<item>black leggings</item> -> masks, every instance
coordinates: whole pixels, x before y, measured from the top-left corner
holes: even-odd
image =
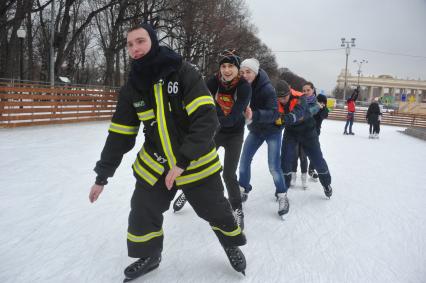
[[[380,121],[377,121],[373,123],[369,123],[369,133],[372,134],[377,134],[375,133],[379,134],[380,132]]]

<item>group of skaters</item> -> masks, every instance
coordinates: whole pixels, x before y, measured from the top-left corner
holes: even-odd
[[[155,269],[160,265],[163,248],[163,213],[168,210],[179,188],[182,193],[173,204],[179,208],[188,201],[198,216],[208,222],[224,250],[233,268],[244,275],[246,267],[246,260],[239,246],[245,245],[243,202],[247,201],[252,190],[251,175],[253,157],[263,143],[267,142],[268,166],[276,188],[273,192],[278,204],[278,215],[283,216],[289,212],[288,189],[291,183],[294,164],[301,151],[309,158],[311,175],[318,178],[328,199],[332,195],[331,178],[328,167],[320,149],[319,136],[322,121],[327,115],[326,96],[316,95],[313,83],[306,82],[301,92],[295,90],[283,79],[274,86],[256,58],[241,59],[235,50],[224,50],[218,59],[219,71],[205,82],[197,68],[183,60],[181,56],[169,48],[160,45],[155,31],[151,25],[143,23],[129,30],[127,36],[127,49],[132,61],[128,80],[120,90],[117,104],[101,156],[94,169],[97,175],[89,194],[90,202],[96,201],[120,164],[124,154],[130,151],[135,145],[139,127],[143,126],[144,141],[132,167],[136,182],[133,193],[128,221],[127,240],[128,256],[138,259],[124,270],[125,281],[130,281]],[[224,159],[221,164],[217,151],[219,147],[224,147]],[[228,200],[224,194],[221,171],[228,194]],[[247,126],[249,133],[244,140],[244,131]]]
[[[366,119],[369,125],[369,139],[378,139],[380,131],[380,125],[383,113],[382,109],[382,105],[379,104],[379,97],[375,97],[372,101],[368,108],[366,115]],[[347,113],[346,122],[343,134],[346,135],[352,135],[356,134],[352,131],[356,107],[355,103],[359,96],[360,89],[358,86],[353,92],[346,102],[347,106]]]
[[[220,56],[218,73],[212,76],[207,82],[210,92],[214,97],[221,127],[215,137],[216,148],[224,147],[224,156],[223,179],[228,193],[228,197],[238,224],[243,230],[244,226],[244,214],[241,204],[247,200],[252,187],[250,183],[251,177],[251,164],[254,156],[263,143],[267,142],[268,160],[268,166],[275,185],[275,196],[278,203],[278,215],[282,216],[289,212],[289,201],[287,195],[287,190],[295,181],[298,156],[301,160],[302,178],[303,187],[307,187],[306,183],[308,170],[307,159],[310,158],[309,172],[312,180],[320,179],[327,197],[332,196],[331,179],[327,164],[322,155],[318,138],[322,122],[328,115],[326,95],[316,95],[314,85],[310,82],[304,83],[302,92],[295,91],[283,80],[279,80],[274,88],[265,71],[260,67],[258,59],[250,58],[242,61],[234,50],[225,50]],[[183,191],[174,202],[173,207],[175,212],[181,210],[186,202],[186,197]],[[244,141],[244,136],[245,124],[250,132]],[[239,164],[239,175],[237,179],[236,171]]]

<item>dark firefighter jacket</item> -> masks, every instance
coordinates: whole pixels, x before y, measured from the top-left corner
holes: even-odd
[[[143,123],[144,142],[132,167],[137,180],[147,183],[152,186],[175,165],[186,170],[176,180],[176,186],[192,185],[221,170],[221,166],[213,140],[214,136],[219,124],[215,108],[215,103],[198,71],[189,63],[183,62],[178,70],[171,70],[152,86],[150,93],[143,94],[137,91],[129,82],[121,88],[115,112],[112,119],[107,140],[103,150],[94,170],[100,176],[106,178],[112,176],[119,165],[124,154],[133,148],[141,121]]]

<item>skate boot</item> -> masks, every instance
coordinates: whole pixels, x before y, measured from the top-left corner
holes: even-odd
[[[281,217],[289,212],[289,202],[287,197],[287,193],[279,193],[277,194],[278,198],[278,202],[279,206],[278,213]]]
[[[375,133],[377,134],[374,134],[374,138],[377,139],[379,139],[379,134]]]
[[[240,248],[236,246],[232,246],[230,247],[224,247],[224,249],[232,267],[238,272],[241,272],[244,276],[245,274],[246,264],[246,260],[244,255]]]
[[[331,185],[326,186],[328,187],[323,187],[325,195],[330,199],[330,198],[332,195],[332,189]]]
[[[301,177],[302,185],[303,189],[307,189],[308,185],[307,187],[307,173],[302,173]]]
[[[315,170],[311,170],[313,171],[309,171],[310,181],[317,182],[318,180],[318,175]]]
[[[246,202],[248,198],[248,191],[244,190],[246,189],[240,186],[241,199],[242,203]]]
[[[177,212],[181,210],[184,206],[186,202],[187,201],[185,196],[183,192],[182,192],[175,201],[173,205],[173,208],[174,212]]]
[[[244,228],[244,214],[242,208],[238,208],[234,210],[234,216],[236,220],[237,224],[241,229],[242,231]]]
[[[369,139],[373,139],[374,138],[374,134],[369,134]]]
[[[356,133],[352,132],[347,133],[350,135],[356,135],[354,134]]]
[[[294,187],[296,183],[297,173],[295,172],[291,172],[291,176],[290,187]]]
[[[128,282],[141,276],[157,268],[158,268],[159,265],[161,261],[161,254],[158,254],[158,255],[146,257],[147,258],[141,258],[135,262],[129,265],[124,271],[125,278],[123,282]]]

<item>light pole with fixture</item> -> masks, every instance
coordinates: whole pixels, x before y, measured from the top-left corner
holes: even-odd
[[[343,96],[343,100],[346,100],[346,95],[347,77],[347,73],[348,57],[350,53],[350,49],[351,47],[355,47],[355,42],[356,38],[351,38],[351,41],[346,41],[346,39],[345,38],[341,38],[341,47],[346,47],[345,50],[346,55],[345,74],[344,85]]]
[[[357,75],[358,73],[358,77],[357,84],[359,88],[359,84],[360,76],[361,72],[362,64],[367,63],[368,63],[368,60],[364,59],[363,59],[359,61],[355,59],[356,60],[352,61],[358,65]]]
[[[20,44],[20,60],[19,58],[20,63],[19,65],[20,70],[19,75],[20,73],[20,81],[22,84],[23,78],[23,43],[24,39],[26,36],[26,32],[24,28],[20,27],[17,31],[17,37],[19,38]]]

